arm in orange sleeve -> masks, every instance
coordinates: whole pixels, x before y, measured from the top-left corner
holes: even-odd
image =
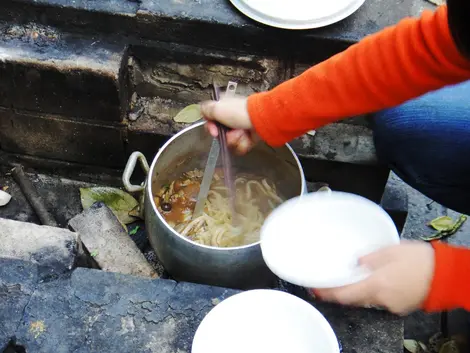
[[[453,246],[438,242],[432,244],[435,251],[435,269],[430,291],[423,305],[423,310],[431,312],[462,308],[470,312],[470,249]]]
[[[321,63],[314,66],[299,76],[283,83],[270,91],[256,94],[248,98],[248,111],[254,127],[262,139],[272,146],[279,146],[304,133],[340,119],[377,111],[386,108],[394,106],[433,90],[470,79],[470,61],[463,57],[457,48],[449,29],[446,6],[442,6],[435,12],[426,12],[418,19],[411,18],[405,19],[395,26],[387,28],[362,40],[344,51]]]

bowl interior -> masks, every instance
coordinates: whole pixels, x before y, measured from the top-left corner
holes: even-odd
[[[182,173],[196,169],[204,170],[213,138],[206,131],[203,124],[199,123],[182,131],[176,135],[165,144],[157,155],[156,160],[151,169],[151,191],[157,191],[168,182],[180,177]],[[304,176],[299,161],[288,146],[273,148],[260,141],[248,154],[241,156],[232,156],[232,164],[236,172],[249,173],[270,178],[276,184],[283,196],[287,199],[300,195],[302,192]],[[218,166],[221,167],[220,162],[221,160],[219,156]]]
[[[335,287],[350,284],[365,278],[368,274],[366,270],[358,266],[359,257],[389,245],[397,244],[399,240],[398,232],[392,220],[380,206],[360,196],[341,192],[309,194],[300,199],[292,199],[277,208],[267,219],[261,231],[261,247],[264,259],[269,268],[279,277],[290,282],[304,287],[317,288]]]
[[[268,352],[272,353],[283,352],[309,353],[313,352],[332,353],[339,352],[338,344],[335,334],[326,319],[310,304],[292,295],[283,292],[271,290],[254,290],[241,293],[226,299],[209,312],[200,325],[193,340],[192,353],[251,353]]]

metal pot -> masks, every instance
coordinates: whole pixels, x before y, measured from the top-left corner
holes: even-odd
[[[234,288],[247,289],[269,286],[275,278],[264,262],[262,256],[259,242],[245,246],[230,248],[220,248],[202,245],[194,242],[173,230],[158,211],[153,198],[153,193],[171,180],[179,178],[182,173],[197,168],[204,169],[212,141],[212,137],[205,130],[203,121],[188,127],[172,137],[158,152],[149,168],[144,156],[139,152],[134,152],[129,159],[123,177],[123,182],[129,192],[143,191],[144,213],[147,232],[151,244],[161,262],[170,275],[177,280]],[[307,192],[304,174],[300,162],[289,145],[275,149],[260,141],[253,150],[243,157],[233,157],[233,164],[237,169],[270,177],[285,198],[291,198]],[[138,160],[148,174],[146,182],[138,186],[130,184],[130,178]]]

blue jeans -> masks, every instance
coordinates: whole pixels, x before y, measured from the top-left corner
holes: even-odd
[[[449,208],[462,213],[470,214],[470,81],[433,92],[394,108],[376,114],[374,121],[374,138],[379,160],[387,165],[407,183],[435,201]]]

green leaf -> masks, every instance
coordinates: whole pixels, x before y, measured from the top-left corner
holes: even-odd
[[[199,104],[193,104],[186,107],[179,112],[173,119],[176,122],[181,123],[185,123],[190,124],[202,119],[202,115],[201,111],[200,106]]]
[[[138,226],[136,227],[129,232],[129,235],[135,235],[139,229],[140,227]]]
[[[442,216],[437,218],[436,218],[431,221],[430,224],[431,227],[438,231],[447,231],[451,229],[454,225],[454,223],[455,223],[451,217],[447,216]]]
[[[467,216],[463,215],[460,215],[459,219],[448,229],[443,230],[439,230],[438,232],[431,236],[427,237],[421,237],[422,240],[426,241],[430,241],[443,239],[448,237],[454,234],[460,229],[467,219]]]
[[[122,224],[127,224],[134,222],[136,219],[128,214],[129,212],[139,205],[138,204],[137,200],[131,195],[117,188],[105,187],[96,187],[92,188],[80,188],[81,200],[83,209],[88,209],[95,203],[100,201],[106,204],[112,211]]]
[[[96,250],[95,250],[91,252],[90,255],[92,257],[96,257],[98,255],[98,251]]]

